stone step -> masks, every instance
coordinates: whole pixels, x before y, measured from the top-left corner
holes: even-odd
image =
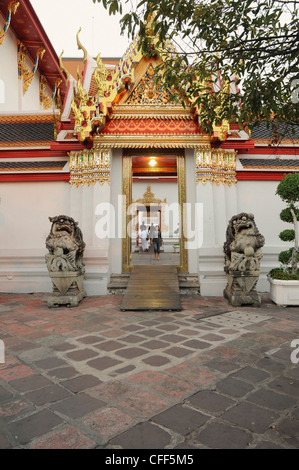
[[[179,289],[180,287],[181,294],[200,294],[200,285],[198,281],[198,275],[196,274],[182,273],[178,273]],[[108,293],[117,294],[124,294],[126,290],[130,276],[130,273],[123,273],[121,274],[111,274],[109,283],[107,287],[108,289]]]
[[[183,281],[198,282],[198,276],[197,274],[183,273],[178,273],[178,277],[179,281]]]
[[[195,288],[199,288],[200,286],[199,282],[193,281],[194,282],[189,281],[185,281],[179,280],[179,286],[183,288],[190,288],[194,287]]]
[[[111,274],[110,279],[128,279],[130,277],[130,273],[123,273],[119,274]]]

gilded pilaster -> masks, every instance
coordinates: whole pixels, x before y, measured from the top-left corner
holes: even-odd
[[[122,161],[123,165],[123,183],[122,192],[123,196],[122,219],[122,231],[123,229],[122,238],[122,272],[130,272],[132,268],[131,263],[131,238],[129,233],[128,235],[128,228],[132,217],[129,213],[129,208],[132,202],[132,158],[129,156],[124,156]]]
[[[184,204],[186,204],[186,183],[185,160],[185,156],[177,156],[177,168],[178,190],[178,200],[180,208],[180,266],[178,267],[178,271],[183,272],[188,272],[188,255],[185,244],[186,242],[186,223],[184,209]]]

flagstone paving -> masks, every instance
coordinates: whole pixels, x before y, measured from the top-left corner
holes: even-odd
[[[299,338],[299,307],[281,308],[273,304],[265,294],[261,308],[242,307],[234,308],[223,298],[185,295],[181,297],[183,310],[179,312],[120,311],[123,295],[114,295],[85,298],[77,308],[47,308],[47,294],[0,294],[0,338],[5,344],[5,363],[0,365],[0,448],[50,448],[151,449],[252,448],[299,448],[299,364],[291,362],[291,340]]]

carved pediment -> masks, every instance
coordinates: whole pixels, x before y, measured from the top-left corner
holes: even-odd
[[[156,74],[155,70],[151,62],[144,75],[135,86],[126,100],[124,104],[131,105],[163,105],[167,104],[170,100],[171,96],[171,92],[167,90],[161,80],[157,80],[155,76]],[[172,104],[174,103],[172,100]]]

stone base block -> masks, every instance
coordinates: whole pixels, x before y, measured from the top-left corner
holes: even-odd
[[[235,273],[233,274],[227,274],[227,285],[223,293],[224,297],[234,306],[251,305],[254,307],[260,307],[261,303],[261,298],[257,291],[255,287],[259,277],[258,275],[249,275],[245,273]]]
[[[86,296],[86,294],[83,288],[83,271],[73,272],[65,272],[49,272],[52,281],[53,287],[53,291],[52,295],[48,299],[48,307],[58,307],[64,305],[71,307],[77,306],[82,299]]]
[[[68,307],[77,307],[80,302],[86,296],[85,292],[80,291],[76,294],[64,295],[62,295],[58,293],[57,294],[53,293],[49,298],[48,296],[47,304],[49,308],[59,307],[60,306],[64,305]]]

